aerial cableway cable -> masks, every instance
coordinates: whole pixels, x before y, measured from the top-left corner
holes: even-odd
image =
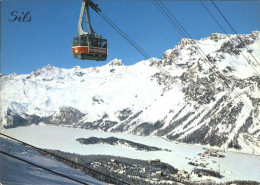
[[[204,4],[201,0],[199,0],[199,1],[204,8],[208,13],[214,20],[225,34],[228,35],[227,33],[221,25],[214,16]]]
[[[233,27],[224,15],[213,1],[211,0],[211,2],[218,11],[223,18],[229,26],[237,36],[239,39],[241,43],[242,45],[243,43],[243,45],[247,50],[252,57],[257,63],[259,66],[260,64],[256,59],[252,53],[250,51],[244,42],[241,38],[237,33]]]
[[[169,18],[167,20],[171,19],[170,18],[169,16],[158,4],[154,2],[154,0],[153,1],[153,3],[163,15],[167,18]],[[179,34],[180,35],[182,35],[182,31],[181,31],[176,23],[172,21],[169,21],[169,22]]]
[[[0,153],[7,156],[23,162],[36,167],[41,169],[52,173],[56,175],[60,176],[64,178],[66,178],[72,181],[76,182],[80,184],[88,185],[90,185],[84,182],[68,176],[63,174],[47,168],[42,166],[38,164],[36,164],[27,160],[21,158],[10,154],[0,150]]]
[[[215,17],[210,11],[204,4],[201,0],[200,1],[201,4],[207,12],[216,23],[221,29],[230,39],[230,40],[234,45],[235,43],[231,38],[231,37],[225,30],[217,20]],[[247,60],[248,64],[252,65],[251,66],[258,75],[260,75],[260,73],[258,72],[253,64],[251,64],[251,62],[241,51],[242,56],[246,59],[244,60]]]
[[[182,33],[182,36],[192,39],[192,37],[189,34],[186,30],[179,22],[175,17],[168,9],[160,0],[155,0],[153,1],[157,8],[159,7],[169,19],[169,20],[173,22],[173,24],[177,26],[179,31]],[[209,62],[207,64],[213,69],[214,69],[214,66],[211,65],[210,60],[208,57],[198,45],[192,40],[191,40],[190,44],[191,43],[201,56],[203,58],[207,60],[204,60]],[[233,87],[230,87],[231,84],[228,81],[222,74],[221,72],[213,70],[213,71],[222,81],[223,79],[224,84],[227,85],[228,88],[230,93],[233,92],[231,91]],[[251,106],[247,103],[241,95],[234,89],[234,92],[235,96],[239,97],[240,100],[244,103],[245,107],[249,110],[249,115],[252,110]],[[260,122],[260,120],[257,116],[256,120],[257,118]],[[229,95],[229,96],[232,100],[231,95]]]
[[[147,53],[135,42],[125,33],[117,26],[106,16],[103,13],[99,12],[97,13],[113,28],[127,41],[138,51],[147,59],[153,62],[157,62]],[[170,73],[161,67],[156,65],[157,69],[168,76],[181,90],[183,88],[182,84],[179,83],[174,77],[170,75]]]

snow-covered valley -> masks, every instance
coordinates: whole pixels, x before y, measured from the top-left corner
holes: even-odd
[[[197,154],[205,152],[207,148],[203,146],[171,142],[165,140],[154,136],[140,136],[123,133],[111,133],[98,130],[91,130],[71,128],[55,126],[41,125],[43,126],[30,126],[7,129],[3,129],[2,133],[6,134],[26,142],[40,148],[59,150],[67,152],[85,155],[108,155],[125,157],[135,159],[150,160],[159,159],[163,162],[167,163],[179,169],[183,169],[190,172],[196,167],[188,164],[190,162],[195,162],[207,164],[205,169],[212,169],[220,172],[223,177],[222,179],[207,177],[217,182],[224,182],[234,180],[249,180],[260,181],[259,171],[260,173],[260,156],[236,152],[223,151],[219,152],[224,155],[224,158],[220,158],[209,156],[204,158]],[[98,137],[102,138],[111,137],[111,136],[151,146],[158,146],[169,150],[171,151],[152,151],[148,152],[135,150],[118,145],[116,146],[97,144],[89,145],[83,145],[76,141],[77,138],[82,137]],[[194,176],[193,181],[202,180]],[[239,167],[237,166],[239,162]]]

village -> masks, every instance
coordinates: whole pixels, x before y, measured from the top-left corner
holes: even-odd
[[[102,168],[109,169],[110,173],[117,176],[121,179],[127,182],[132,182],[137,179],[138,183],[142,182],[146,184],[152,183],[159,184],[175,184],[178,182],[186,184],[190,184],[192,179],[197,178],[199,183],[205,180],[212,182],[212,177],[217,178],[222,178],[220,172],[204,168],[208,165],[201,163],[198,165],[194,165],[195,167],[191,172],[187,172],[187,171],[175,168],[169,165],[162,162],[158,159],[140,162],[141,161],[133,162],[137,160],[126,159],[122,160],[121,158],[111,158],[110,161],[105,162],[92,162],[91,165],[94,169],[98,170]],[[217,151],[207,151],[205,155],[206,156],[222,157],[222,155],[217,154]]]
[[[217,150],[211,149],[208,149],[203,153],[202,153],[197,154],[201,157],[208,157],[212,156],[210,157],[224,158],[225,156],[221,154],[217,153],[221,151]]]
[[[211,149],[212,150],[207,149],[204,153],[199,153],[198,156],[200,156],[200,160],[203,161],[205,161],[205,158],[215,157],[218,158],[224,158],[225,156],[221,154],[217,153],[219,152],[219,150],[215,150]],[[207,167],[209,163],[208,162],[204,163],[202,162],[198,162],[198,160],[195,160],[195,161],[190,158],[185,158],[191,161],[188,162],[188,164],[196,167],[205,168]],[[216,161],[214,160],[211,161],[214,163],[216,163]]]
[[[121,180],[130,184],[141,184],[152,185],[157,184],[164,185],[187,184],[191,184],[195,181],[200,183],[201,182],[209,181],[214,184],[215,183],[214,178],[219,179],[223,177],[219,171],[215,171],[207,168],[208,163],[204,163],[205,158],[214,157],[221,158],[225,156],[220,154],[219,154],[217,150],[207,150],[203,153],[199,153],[198,155],[201,159],[197,159],[186,158],[189,160],[188,164],[194,166],[193,170],[189,171],[186,171],[182,169],[178,169],[168,164],[163,162],[159,159],[147,160],[140,160],[114,156],[104,155],[89,155],[87,156],[74,154],[58,151],[52,151],[64,157],[77,162],[77,163],[88,167],[94,170],[108,175]],[[75,169],[81,169],[76,166],[73,166]]]
[[[110,173],[119,175],[123,181],[129,182],[135,179],[139,181],[145,181],[147,185],[148,182],[152,183],[167,184],[176,184],[176,182],[188,182],[190,175],[189,173],[183,170],[179,170],[169,165],[162,162],[158,159],[140,162],[134,162],[131,160],[133,162],[126,162],[124,159],[123,161],[119,159],[111,158],[110,160],[105,163],[97,162],[92,162],[91,165],[94,169],[98,170],[101,168],[105,168],[110,170]]]

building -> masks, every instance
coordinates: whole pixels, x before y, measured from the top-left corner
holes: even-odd
[[[154,165],[158,165],[162,162],[158,159],[154,159],[156,160],[149,160],[149,164]]]

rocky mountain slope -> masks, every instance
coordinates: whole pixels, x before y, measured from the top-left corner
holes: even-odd
[[[100,129],[111,132],[126,132],[141,135],[153,135],[180,142],[208,145],[229,149],[237,149],[249,152],[260,152],[260,42],[260,31],[255,31],[250,34],[237,36],[233,35],[214,34],[200,40],[182,39],[174,48],[166,51],[161,59],[152,59],[140,62],[130,66],[124,66],[121,60],[115,59],[106,65],[101,67],[83,69],[77,66],[71,69],[58,68],[50,65],[34,71],[30,74],[12,74],[1,77],[1,127],[9,128],[24,125],[40,124],[42,123],[76,127],[90,129]],[[241,45],[240,38],[247,46]]]

